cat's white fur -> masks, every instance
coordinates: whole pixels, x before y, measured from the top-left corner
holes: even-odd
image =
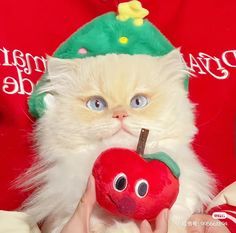
[[[83,193],[94,162],[98,155],[104,150],[111,147],[126,147],[132,149],[136,149],[140,128],[149,128],[150,133],[146,147],[146,153],[165,151],[177,162],[181,169],[180,184],[180,191],[177,199],[171,210],[171,219],[177,223],[184,222],[193,212],[202,212],[204,204],[208,203],[212,195],[214,179],[200,163],[193,151],[190,144],[197,130],[194,124],[193,106],[188,99],[187,92],[184,88],[183,81],[186,75],[185,66],[181,58],[179,50],[175,50],[168,55],[158,58],[145,55],[119,55],[113,54],[84,59],[64,60],[49,57],[47,83],[41,88],[41,92],[49,93],[46,101],[48,108],[44,115],[37,122],[35,131],[39,160],[38,164],[32,170],[33,177],[25,183],[30,186],[37,187],[33,195],[25,204],[25,211],[33,217],[38,223],[44,220],[43,233],[59,233],[74,211]],[[107,215],[98,208],[94,212],[91,222],[91,229],[95,232],[103,233],[126,232],[134,233],[140,231],[134,222],[124,222]],[[101,113],[93,113],[86,106],[86,97],[100,95],[108,99],[108,110],[101,117]],[[130,109],[128,100],[138,93],[143,93],[150,97],[150,104],[143,110],[136,110]],[[113,136],[120,128],[119,120],[112,118],[112,111],[117,108],[123,108],[127,110],[129,115],[124,123],[131,135],[121,130]]]

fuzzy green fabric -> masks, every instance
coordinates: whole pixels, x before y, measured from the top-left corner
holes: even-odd
[[[171,44],[160,32],[156,27],[147,20],[144,20],[143,26],[135,26],[132,19],[123,22],[116,19],[116,13],[107,13],[95,19],[77,31],[58,48],[54,54],[55,57],[62,58],[82,58],[99,55],[103,55],[111,53],[120,54],[145,54],[153,56],[161,56],[166,54],[175,48]],[[120,37],[128,37],[128,44],[122,44],[118,41]],[[84,55],[77,52],[81,48],[87,48],[88,53]]]
[[[174,47],[154,25],[145,19],[143,25],[139,26],[134,25],[133,18],[126,21],[120,21],[116,19],[116,14],[112,12],[103,15],[96,18],[79,29],[64,42],[59,47],[55,52],[53,56],[64,59],[83,58],[100,55],[104,55],[113,53],[118,54],[128,54],[132,55],[139,54],[144,54],[152,56],[162,56],[168,53],[174,49]],[[29,110],[32,115],[37,118],[42,116],[46,109],[44,101],[45,95],[38,93],[39,87],[43,85],[46,79],[44,75],[34,90],[29,100]],[[120,43],[119,38],[124,37],[129,41],[126,43]],[[187,77],[184,84],[186,89],[188,89],[188,77]],[[78,53],[81,48],[87,51],[85,54]]]
[[[46,95],[46,93],[40,93],[39,90],[45,83],[46,81],[46,75],[43,75],[41,79],[37,84],[38,85],[34,86],[34,89],[31,95],[28,100],[29,111],[32,116],[36,118],[40,118],[44,113],[46,109],[46,105],[44,99]]]
[[[178,165],[176,163],[169,155],[164,152],[157,152],[159,153],[149,154],[145,154],[143,157],[144,159],[149,160],[158,160],[162,162],[168,166],[174,176],[177,178],[180,176],[180,169]]]
[[[44,99],[46,95],[45,93],[40,93],[40,95],[37,91],[38,87],[37,85],[35,89],[33,92],[28,101],[29,110],[30,114],[36,118],[40,118],[44,113],[46,109],[46,105],[44,101]]]

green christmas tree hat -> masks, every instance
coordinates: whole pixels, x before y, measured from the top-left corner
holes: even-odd
[[[144,9],[138,0],[130,0],[132,1],[118,4],[118,14],[112,12],[99,16],[79,29],[60,45],[53,55],[55,57],[65,59],[83,58],[100,55],[104,55],[113,53],[118,54],[128,54],[132,55],[139,54],[144,54],[152,56],[162,56],[168,53],[174,49],[174,47],[154,25],[144,18],[149,14],[148,10]],[[38,92],[39,87],[43,85],[45,79],[44,75],[37,85],[29,100],[29,110],[32,115],[37,118],[42,116],[46,108],[44,101],[45,93],[40,94]],[[188,84],[186,79],[185,87],[187,88]]]

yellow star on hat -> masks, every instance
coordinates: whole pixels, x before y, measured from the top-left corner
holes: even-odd
[[[140,2],[137,0],[131,0],[133,1],[122,3],[120,3],[118,7],[118,12],[117,19],[121,21],[125,21],[131,18],[134,19],[134,25],[139,26],[143,25],[143,18],[147,16],[149,13],[149,11],[147,9],[143,8],[141,2]]]

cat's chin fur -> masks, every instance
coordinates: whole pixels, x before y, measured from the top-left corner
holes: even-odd
[[[203,206],[209,202],[213,194],[214,180],[207,170],[201,164],[189,145],[196,131],[194,124],[193,107],[189,100],[183,86],[184,72],[184,65],[179,55],[179,51],[175,51],[165,57],[158,59],[143,55],[130,56],[126,55],[109,55],[75,61],[49,60],[48,75],[49,83],[41,91],[55,94],[55,102],[48,109],[42,118],[38,120],[35,133],[38,147],[39,159],[37,163],[29,172],[33,178],[25,182],[26,186],[36,187],[35,193],[24,203],[24,210],[38,222],[43,222],[42,233],[59,233],[74,211],[85,189],[88,177],[91,173],[93,164],[97,157],[102,151],[112,147],[124,147],[136,150],[139,132],[142,127],[151,129],[146,148],[146,154],[165,150],[177,163],[181,169],[180,184],[180,191],[177,199],[170,212],[170,218],[177,224],[185,222],[194,212],[203,212]],[[148,73],[157,74],[157,84],[153,80],[153,85],[157,86],[157,92],[168,91],[168,99],[162,94],[158,97],[161,101],[156,105],[161,109],[157,111],[150,109],[152,115],[156,115],[156,126],[151,116],[148,120],[141,118],[145,113],[134,117],[126,125],[131,129],[129,134],[123,130],[116,132],[117,126],[112,122],[105,120],[108,126],[104,125],[104,132],[100,131],[99,124],[95,120],[92,124],[88,114],[89,123],[80,123],[86,120],[76,115],[87,113],[82,105],[81,110],[77,112],[77,103],[74,97],[81,92],[76,86],[83,85],[83,89],[87,86],[83,83],[83,75],[90,81],[96,79],[96,75],[103,75],[103,90],[106,89],[107,76],[121,78],[118,72],[131,78],[132,75],[145,75],[148,80]],[[118,219],[108,214],[99,208],[96,208],[91,219],[91,231],[98,233],[113,233],[117,232],[132,233],[139,232],[136,222]],[[67,83],[57,77],[68,78]],[[125,92],[116,81],[115,86]],[[80,79],[79,82],[75,81],[78,75]],[[79,63],[77,70],[75,62]],[[167,101],[162,105],[161,100]],[[76,127],[78,123],[78,132]],[[154,73],[152,69],[156,69]]]

